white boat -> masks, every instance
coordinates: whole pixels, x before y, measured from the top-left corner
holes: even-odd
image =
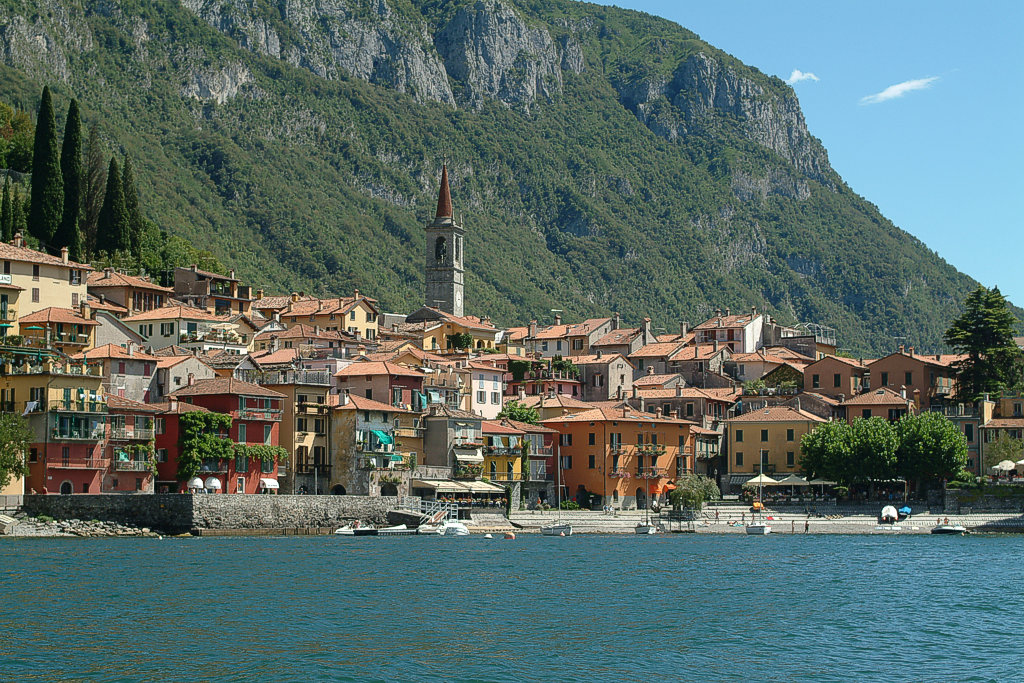
[[[965,535],[969,533],[966,527],[960,524],[943,523],[935,525],[931,530],[931,534],[950,535]]]
[[[416,530],[417,535],[440,535],[442,528],[440,524],[421,524]]]
[[[556,490],[556,496],[557,512],[558,518],[556,524],[547,525],[541,527],[541,534],[547,536],[571,536],[573,530],[571,524],[561,522],[561,473],[560,442],[556,448],[557,483]]]
[[[395,526],[387,527],[376,530],[378,536],[412,535],[417,533],[417,529],[410,529],[406,524],[401,524]]]
[[[650,524],[640,524],[638,523],[634,530],[637,535],[652,535],[660,532],[657,526]]]
[[[746,535],[766,535],[771,533],[771,526],[765,522],[753,522],[745,526]]]
[[[442,536],[468,536],[470,533],[467,527],[464,523],[456,521],[444,520],[438,533]]]

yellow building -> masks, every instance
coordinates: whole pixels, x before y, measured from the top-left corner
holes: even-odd
[[[488,318],[477,318],[473,316],[456,316],[432,307],[423,307],[407,317],[406,322],[398,326],[400,332],[414,332],[421,340],[421,347],[427,351],[439,354],[462,353],[476,351],[497,350],[497,340],[500,330],[492,325]],[[454,335],[468,335],[470,345],[461,347],[452,345]]]
[[[0,274],[0,315],[7,324],[18,318],[46,308],[53,307],[77,310],[86,300],[87,294],[86,277],[92,266],[69,261],[66,248],[62,250],[61,256],[54,256],[27,248],[19,233],[11,243],[0,242],[0,260],[3,264],[3,270]]]
[[[376,306],[376,300],[364,297],[357,289],[352,297],[346,297],[322,299],[303,299],[297,294],[293,294],[285,307],[280,313],[280,321],[289,327],[301,324],[312,326],[318,326],[323,330],[335,332],[347,332],[365,339],[377,340],[379,330],[379,313]]]
[[[282,473],[279,464],[278,477],[282,493],[294,493],[304,491],[311,494],[327,490],[331,475],[330,444],[329,435],[332,406],[328,404],[333,380],[330,372],[306,370],[269,371],[260,381],[261,385],[283,394],[285,398],[282,402],[282,418],[278,443],[292,455],[286,472]]]
[[[729,487],[736,491],[747,480],[762,472],[771,476],[778,475],[782,477],[799,471],[801,456],[800,443],[802,436],[827,420],[802,410],[787,406],[773,406],[748,412],[726,421],[727,426]]]
[[[74,355],[92,349],[94,345],[94,332],[98,322],[84,318],[72,309],[49,307],[24,316],[18,319],[20,332],[28,343],[35,347],[52,347],[68,355]]]
[[[501,420],[484,420],[482,424],[484,462],[482,476],[494,483],[505,485],[524,481],[528,472],[524,469],[523,444],[527,433]]]

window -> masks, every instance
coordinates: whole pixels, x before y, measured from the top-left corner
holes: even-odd
[[[905,385],[910,386],[912,383],[912,372],[905,372]]]
[[[38,264],[34,264],[33,267],[32,277],[33,281],[38,281],[40,278],[40,268]]]
[[[78,308],[79,304],[79,294],[77,293],[72,293],[72,308]]]
[[[349,317],[350,321],[355,321],[356,319],[356,310],[351,310],[350,313]]]
[[[160,334],[165,337],[174,335],[174,323],[173,322],[169,323],[160,323]]]
[[[236,472],[248,472],[248,456],[236,455],[235,461],[235,468]]]
[[[786,440],[790,442],[794,441],[795,437],[795,433],[794,429],[787,429],[786,436]]]
[[[964,430],[966,441],[970,442],[974,442],[974,424],[964,424]]]
[[[590,446],[596,445],[596,433],[592,432],[588,434],[588,445],[592,445]]]
[[[743,442],[743,430],[736,430],[735,440],[738,444]]]
[[[735,466],[739,467],[743,466],[743,452],[735,452]]]
[[[767,442],[769,438],[768,433],[769,435],[769,430],[767,429],[762,429],[761,432],[760,436],[760,440],[763,442]]]
[[[491,392],[491,403],[494,405],[501,405],[501,396],[500,392]]]
[[[485,404],[487,397],[487,392],[482,390],[477,392],[477,402],[481,404]]]
[[[324,427],[324,419],[314,419],[314,430],[316,434],[321,435],[325,434]]]
[[[247,425],[244,423],[238,423],[238,436],[237,443],[247,443]]]
[[[4,261],[4,268],[3,270],[4,274],[10,274],[11,272],[11,265],[10,261]]]
[[[862,412],[862,417],[866,419],[871,417],[872,413],[871,409],[863,409]]]
[[[691,417],[694,415],[694,405],[691,401],[686,404],[686,416]]]
[[[572,456],[567,455],[565,456],[561,456],[561,468],[564,470],[572,470]]]
[[[118,368],[117,373],[120,374],[125,374],[126,370],[126,363],[123,361],[119,361],[118,364]]]
[[[881,386],[888,386],[888,372],[882,372],[881,375]]]
[[[166,448],[162,448],[156,450],[157,461],[161,463],[166,463],[168,460],[168,451]]]
[[[837,373],[833,375],[833,386],[836,388],[840,388],[842,384],[841,379],[841,374]]]
[[[592,454],[588,456],[588,468],[591,469],[595,469],[596,467],[596,456]]]
[[[165,418],[156,418],[155,423],[156,434],[165,434]]]
[[[573,350],[583,350],[583,339],[574,339],[572,342],[572,346]]]
[[[562,342],[563,341],[560,340],[556,341],[556,349],[557,351],[561,351],[562,349]]]
[[[566,434],[560,434],[560,446],[572,446],[572,433]]]
[[[266,445],[271,445],[272,437],[272,425],[264,425],[264,429],[263,442]]]
[[[820,388],[820,376],[817,374],[812,374],[812,388]]]
[[[548,351],[548,343],[547,341],[543,341],[542,344],[542,351]]]
[[[33,287],[31,294],[31,299],[33,303],[40,303],[40,292],[39,288]]]
[[[33,463],[38,461],[38,452],[37,448],[30,448],[28,458],[29,462],[33,462]]]
[[[307,426],[307,419],[301,417],[296,419],[296,431],[300,432],[304,432],[308,431]]]
[[[236,493],[241,494],[245,494],[245,477],[236,477]]]
[[[788,451],[786,455],[786,459],[787,467],[795,467],[795,455],[793,451]]]

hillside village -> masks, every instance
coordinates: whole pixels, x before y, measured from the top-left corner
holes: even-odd
[[[634,509],[663,499],[679,477],[695,472],[713,478],[727,494],[761,473],[780,478],[801,473],[801,437],[824,423],[874,416],[894,421],[909,413],[939,412],[955,423],[968,443],[968,470],[982,475],[986,446],[1003,433],[1018,439],[1024,431],[1023,398],[991,396],[976,403],[957,399],[956,355],[924,354],[904,345],[877,359],[839,356],[837,331],[822,325],[783,326],[761,310],[717,310],[707,320],[679,323],[678,329],[653,328],[650,318],[626,322],[618,316],[568,322],[556,311],[542,311],[525,326],[501,329],[473,305],[473,292],[465,290],[463,240],[467,227],[457,221],[445,168],[434,218],[426,227],[424,306],[405,314],[381,310],[371,290],[322,299],[301,292],[270,293],[225,274],[190,267],[175,269],[173,288],[109,268],[101,269],[28,248],[20,234],[0,246],[1,410],[26,416],[35,437],[28,455],[29,473],[0,494],[282,493],[420,497],[482,505],[552,504],[560,480],[564,496],[598,508]],[[501,416],[509,406],[536,410],[536,425]]]

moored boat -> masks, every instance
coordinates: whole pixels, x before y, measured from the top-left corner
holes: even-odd
[[[547,536],[570,536],[573,532],[573,528],[571,524],[565,523],[557,523],[541,527],[541,534]]]
[[[770,525],[766,522],[754,522],[749,524],[745,528],[746,534],[751,535],[765,535],[770,534],[772,530]]]
[[[938,524],[931,529],[931,534],[948,535],[965,535],[969,533],[968,529],[962,525],[958,524],[942,523],[943,524]]]

